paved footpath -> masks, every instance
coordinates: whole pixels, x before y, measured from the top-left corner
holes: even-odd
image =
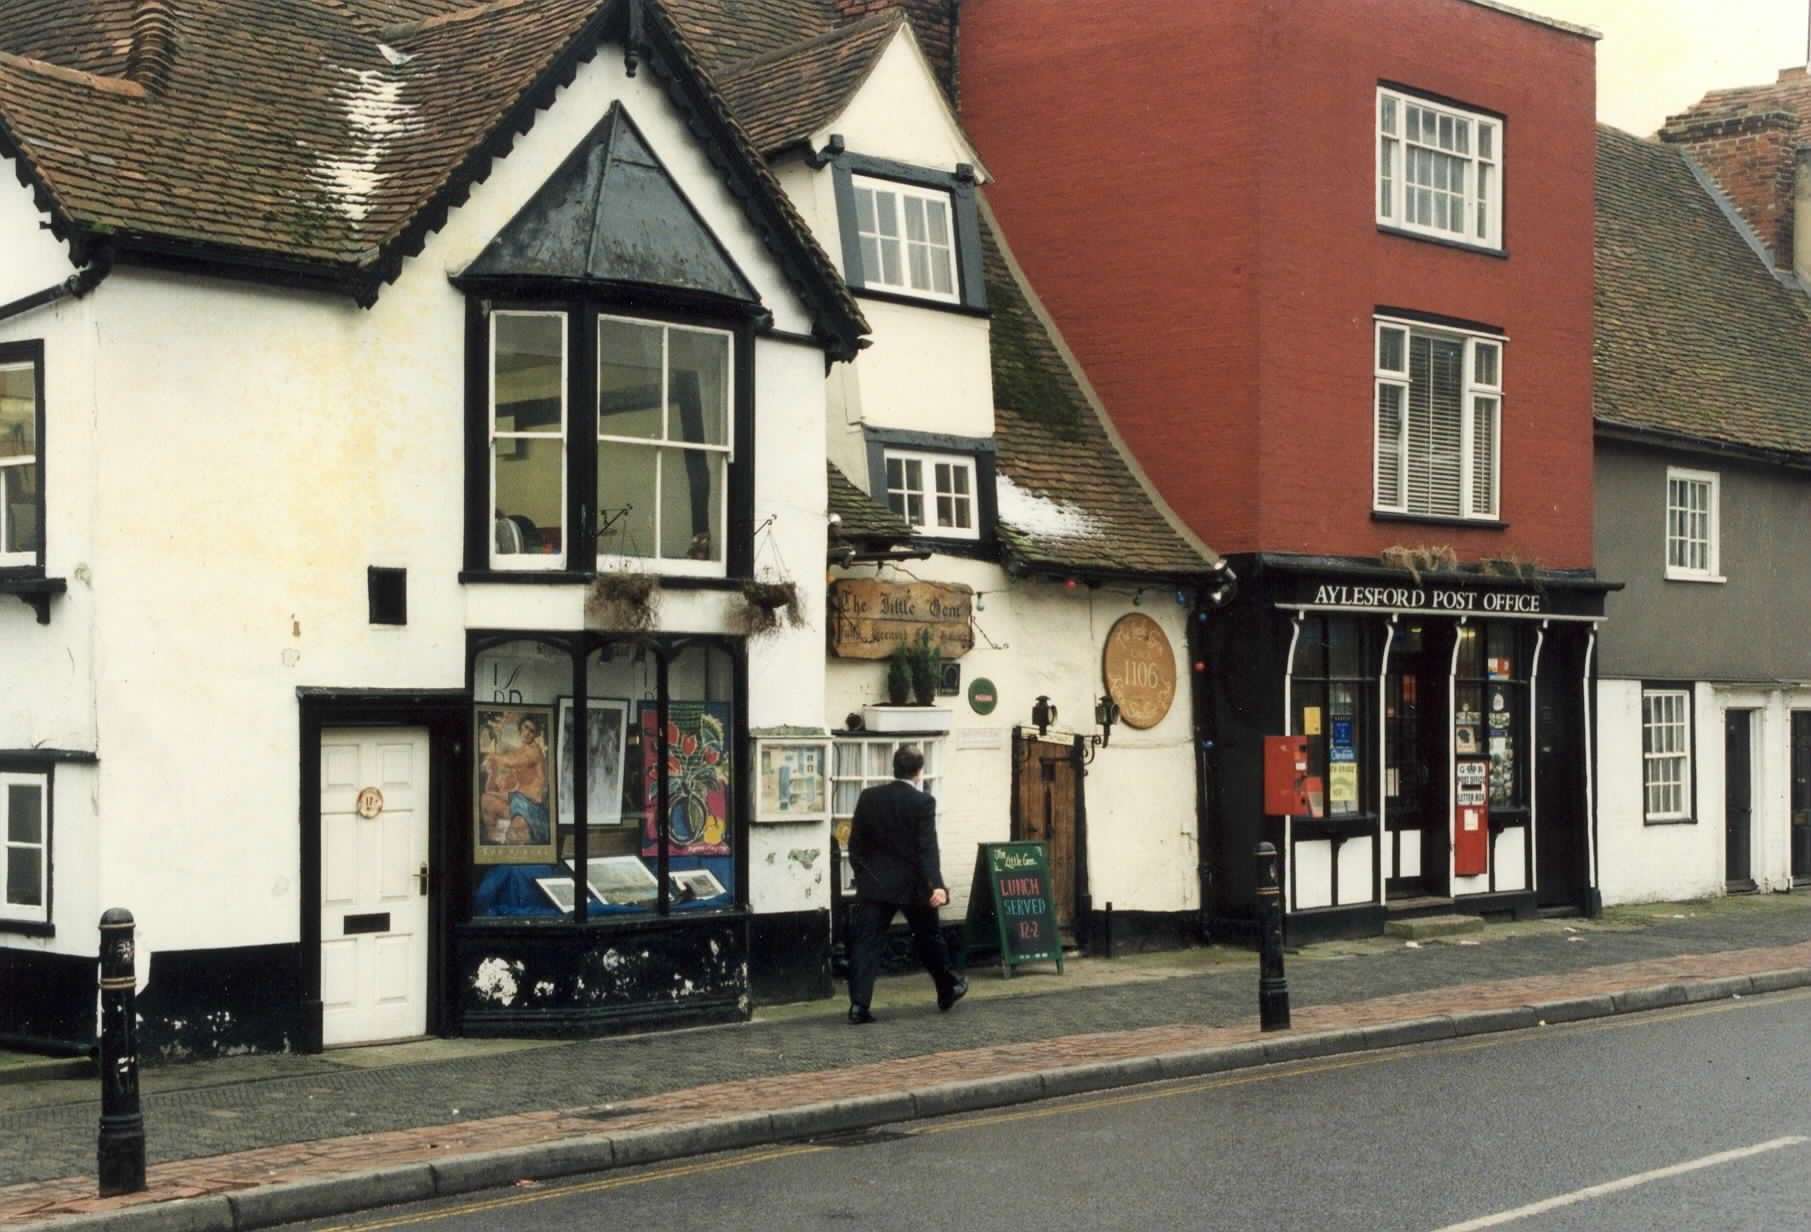
[[[999,982],[988,970],[974,973],[975,994],[949,1015],[938,1014],[914,981],[887,981],[875,999],[882,1022],[855,1030],[841,1021],[839,1003],[788,1011],[742,1026],[504,1050],[495,1047],[452,1059],[359,1068],[303,1057],[214,1062],[149,1071],[144,1109],[151,1165],[149,1192],[124,1199],[96,1199],[92,1175],[98,1107],[92,1081],[0,1087],[0,1228],[172,1199],[222,1194],[521,1147],[820,1105],[835,1101],[1255,1042],[1255,966],[1246,956],[1193,966],[1173,965],[1140,977],[1137,960],[1089,968],[1132,974],[1072,981],[1053,976]],[[1709,991],[1708,980],[1811,968],[1811,897],[1797,894],[1616,913],[1604,922],[1564,921],[1498,927],[1454,941],[1316,947],[1290,960],[1295,1033],[1353,1029],[1677,985]]]

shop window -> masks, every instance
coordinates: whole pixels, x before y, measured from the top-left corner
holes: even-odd
[[[1460,625],[1454,671],[1454,752],[1459,758],[1488,758],[1488,805],[1494,813],[1527,808],[1526,738],[1532,650],[1528,634],[1512,622],[1497,621]]]
[[[1374,376],[1374,507],[1378,512],[1427,517],[1493,520],[1498,516],[1501,454],[1502,338],[1434,329],[1408,322],[1378,317],[1375,327]]]
[[[1377,92],[1377,222],[1381,225],[1493,251],[1501,250],[1502,120],[1380,86]]]
[[[41,342],[0,344],[0,568],[41,566],[43,562],[43,529],[45,520],[43,446],[44,423],[42,346]]]
[[[979,534],[975,459],[971,456],[886,449],[885,454],[886,492],[889,509],[907,520],[916,532],[937,537],[977,539]]]
[[[1692,697],[1687,689],[1644,689],[1642,697],[1642,724],[1644,820],[1651,823],[1692,820]]]
[[[1291,682],[1292,731],[1306,736],[1311,774],[1323,784],[1321,809],[1328,817],[1347,817],[1375,811],[1374,765],[1378,638],[1372,623],[1353,617],[1312,615],[1302,618],[1296,643]]]
[[[736,659],[723,644],[695,638],[584,639],[580,644],[519,640],[488,647],[476,657],[473,918],[574,919],[581,884],[588,920],[734,906],[737,880]],[[580,715],[574,663],[584,662],[584,707]],[[663,696],[667,723],[659,724]]]
[[[0,920],[42,923],[48,922],[49,884],[50,776],[39,773],[0,773],[0,845],[5,855],[0,861]]]
[[[1674,580],[1721,582],[1719,540],[1719,477],[1716,473],[1675,467],[1667,467],[1666,579]]]
[[[935,798],[939,794],[941,782],[942,742],[936,739],[924,740],[910,738],[837,737],[833,745],[832,800],[833,839],[836,845],[842,889],[845,896],[854,894],[853,875],[846,857],[849,834],[856,805],[863,790],[893,780],[893,754],[906,744],[918,747],[925,757],[924,790]]]

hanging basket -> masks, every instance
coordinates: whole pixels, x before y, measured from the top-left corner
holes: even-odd
[[[805,618],[801,599],[796,584],[790,581],[772,582],[750,580],[743,583],[740,591],[743,604],[734,616],[737,627],[746,636],[757,637],[774,633],[784,624],[795,629],[805,627]]]
[[[597,618],[606,628],[629,631],[647,631],[655,626],[660,601],[660,590],[657,579],[651,574],[636,572],[609,572],[598,575],[592,584],[586,600],[587,615]]]

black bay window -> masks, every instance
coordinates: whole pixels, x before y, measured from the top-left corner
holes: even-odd
[[[630,568],[667,576],[734,577],[748,573],[752,514],[752,344],[746,321],[637,310],[587,303],[472,301],[467,570],[493,580],[524,574],[584,576],[599,570]]]

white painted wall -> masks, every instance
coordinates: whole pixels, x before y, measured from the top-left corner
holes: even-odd
[[[8,303],[46,288],[67,278],[74,271],[65,247],[47,228],[48,218],[36,209],[31,191],[19,183],[15,160],[0,156],[0,236],[4,237],[5,260],[0,263],[0,304]]]
[[[865,82],[839,114],[812,136],[813,148],[822,149],[831,134],[842,134],[850,152],[953,172],[959,162],[974,165],[983,180],[986,174],[967,136],[960,130],[907,24],[884,51]]]
[[[1007,578],[999,567],[958,557],[939,556],[907,566],[921,580],[966,584],[977,590],[977,646],[961,659],[965,695],[943,700],[954,710],[953,729],[944,742],[938,825],[943,870],[953,896],[943,918],[959,921],[965,912],[976,843],[1010,839],[1012,728],[1028,724],[1034,699],[1044,693],[1057,705],[1059,721],[1046,738],[1062,742],[1093,731],[1093,703],[1104,690],[1100,666],[1104,640],[1117,618],[1135,609],[1158,620],[1177,654],[1179,678],[1176,700],[1162,723],[1147,732],[1117,725],[1107,748],[1100,750],[1086,776],[1090,893],[1097,908],[1112,900],[1117,910],[1182,911],[1198,906],[1196,800],[1190,707],[1190,665],[1186,658],[1186,613],[1165,590],[1148,591],[1137,609],[1126,595]],[[834,726],[863,705],[885,702],[885,662],[831,659],[827,710]],[[976,677],[990,678],[998,688],[999,706],[988,716],[975,715],[966,702],[966,685]],[[847,576],[874,576],[872,568],[849,570]],[[910,581],[903,573],[887,570],[882,575]]]
[[[56,917],[71,952],[93,953],[92,908],[98,902],[134,909],[149,950],[289,942],[298,938],[298,686],[462,688],[467,627],[583,628],[580,587],[460,586],[464,460],[464,298],[446,282],[509,219],[619,97],[676,179],[761,292],[782,330],[808,330],[807,315],[650,74],[625,79],[620,56],[598,55],[367,312],[341,298],[122,268],[72,314],[96,337],[75,402],[90,420],[86,453],[78,451],[62,395],[51,407],[53,570],[71,573],[71,597],[58,603],[46,638],[23,605],[0,606],[0,679],[29,683],[0,702],[0,748],[43,739],[102,751],[96,780],[105,843],[58,797]],[[770,341],[757,344],[757,521],[779,515],[759,545],[761,564],[783,560],[805,591],[813,628],[772,636],[750,651],[754,722],[823,725],[823,355],[808,347]],[[409,569],[409,624],[401,629],[367,625],[366,567],[372,563]],[[663,622],[675,629],[726,631],[727,596],[712,591],[667,594]],[[755,877],[756,906],[779,910],[802,895]],[[71,533],[63,525],[89,515],[94,533]],[[23,714],[10,698],[37,698]]]
[[[1641,682],[1604,679],[1597,686],[1598,728],[1597,762],[1599,873],[1604,904],[1686,899],[1722,894],[1724,864],[1722,714],[1713,707],[1710,686],[1700,685],[1693,689],[1697,736],[1698,813],[1695,824],[1645,825],[1643,819]]]

